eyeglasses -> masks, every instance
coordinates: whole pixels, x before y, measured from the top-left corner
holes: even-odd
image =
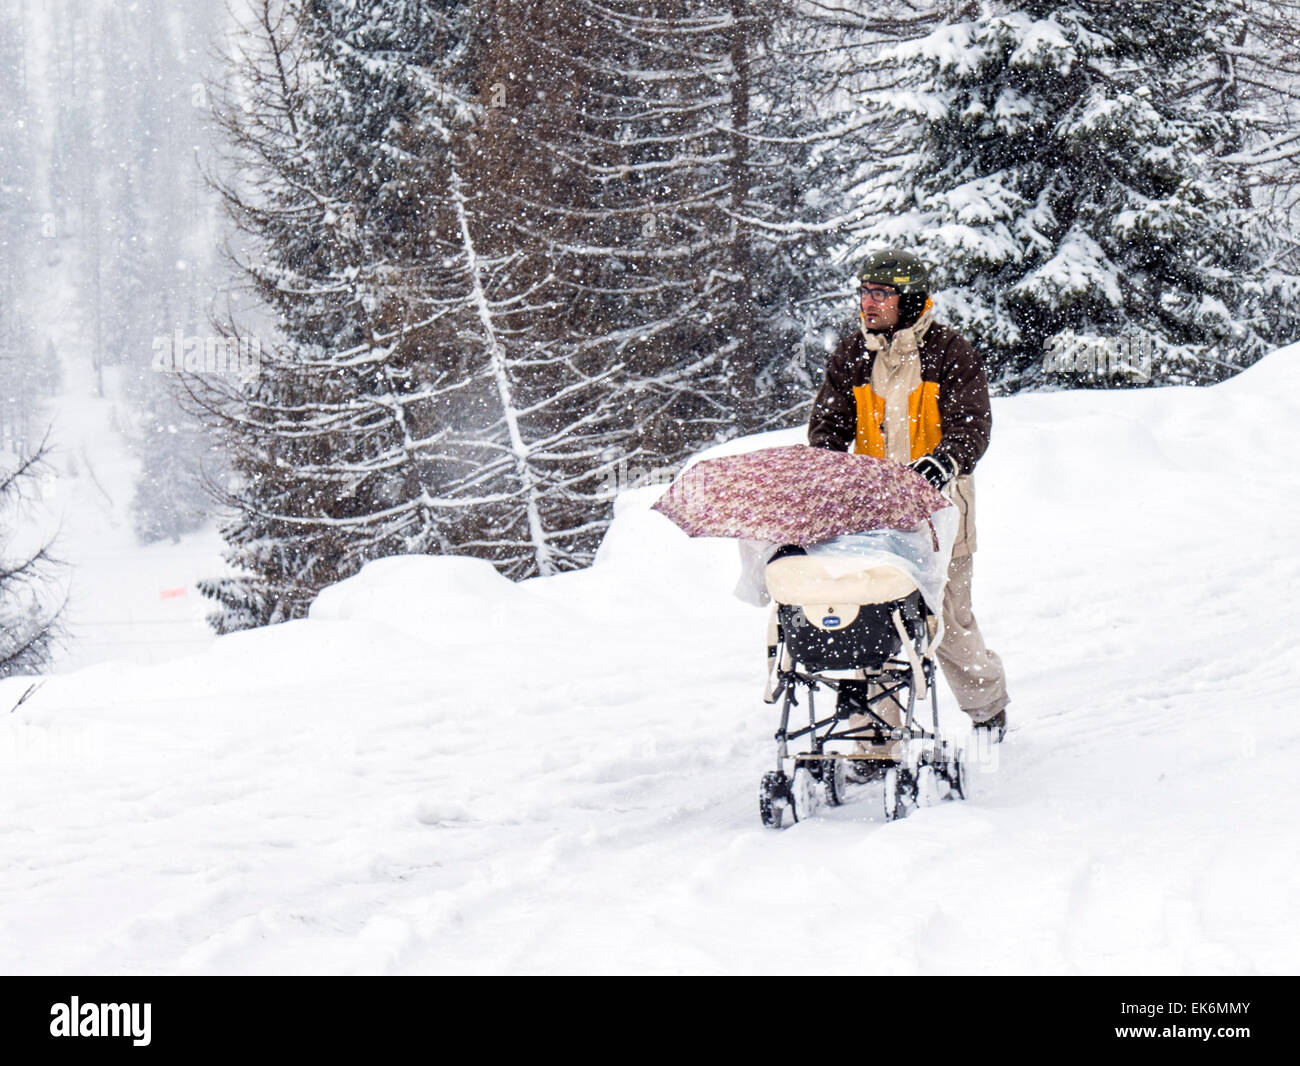
[[[892,297],[900,294],[898,290],[890,288],[864,288],[860,289],[862,297],[870,300],[876,303],[882,304]]]

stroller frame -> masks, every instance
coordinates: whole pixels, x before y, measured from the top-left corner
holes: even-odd
[[[919,610],[904,618],[905,600],[888,605],[900,648],[872,666],[834,666],[835,671],[852,670],[857,677],[830,677],[821,669],[804,667],[788,650],[786,624],[803,611],[794,605],[778,604],[778,645],[768,651],[776,656],[776,684],[765,702],[774,703],[784,695],[776,739],[778,768],[763,775],[760,791],[760,814],[764,825],[780,829],[787,809],[796,823],[822,806],[839,806],[845,794],[848,763],[872,763],[883,774],[885,819],[900,819],[917,807],[944,798],[964,798],[965,775],[961,752],[941,738],[934,655],[929,626],[933,614],[921,600]],[[826,751],[827,745],[835,742],[898,743],[894,757],[868,753]],[[814,694],[821,685],[836,693],[835,707],[828,717],[818,719]],[[800,686],[807,688],[807,724],[792,726],[791,711],[800,704],[797,693]],[[887,700],[899,707],[901,723],[895,726],[877,712]],[[929,695],[930,728],[918,721],[918,701]],[[791,754],[790,744],[808,738],[810,750]],[[854,715],[868,719],[864,724],[848,725]],[[794,768],[787,778],[784,764],[792,759]]]

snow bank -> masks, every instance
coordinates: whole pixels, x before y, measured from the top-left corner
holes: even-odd
[[[531,593],[525,586],[506,579],[486,560],[460,556],[404,556],[377,560],[366,565],[357,575],[320,592],[310,608],[309,619],[314,622],[365,622],[391,629],[429,644],[431,649],[446,649],[465,644],[492,644],[506,648],[524,634],[578,624],[581,616]]]

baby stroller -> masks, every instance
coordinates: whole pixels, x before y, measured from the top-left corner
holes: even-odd
[[[934,654],[941,623],[901,558],[893,565],[878,551],[862,557],[810,552],[798,546],[780,547],[767,562],[764,579],[774,606],[768,637],[769,680],[766,703],[782,702],[777,741],[777,768],[762,775],[759,810],[764,825],[780,829],[788,812],[796,823],[823,805],[839,806],[851,776],[858,781],[883,780],[886,820],[902,818],[917,806],[965,796],[965,774],[961,752],[940,737]],[[835,696],[821,718],[813,695],[824,686]],[[806,688],[806,721],[791,721],[800,688]],[[917,705],[930,696],[930,726],[920,724]]]

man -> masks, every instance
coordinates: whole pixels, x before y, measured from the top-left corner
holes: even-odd
[[[986,648],[971,609],[972,554],[976,546],[972,471],[988,445],[992,419],[987,380],[981,359],[963,337],[934,321],[928,272],[918,259],[904,252],[888,250],[869,256],[859,269],[860,327],[842,338],[827,364],[826,376],[813,405],[808,438],[812,446],[860,453],[907,463],[952,500],[959,510],[960,525],[949,569],[943,607],[944,634],[936,656],[959,705],[987,740],[1000,741],[1005,731],[1007,696],[1004,670],[998,655]]]

